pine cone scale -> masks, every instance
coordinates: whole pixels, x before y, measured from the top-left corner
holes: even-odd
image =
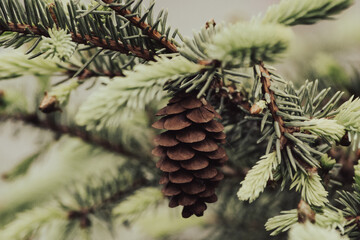
[[[178,103],[177,103],[167,106],[165,110],[167,115],[168,115],[178,114],[183,112],[187,109],[185,108]]]
[[[217,195],[213,194],[214,195],[209,196],[211,197],[203,198],[204,202],[209,203],[213,203],[217,201],[218,200]]]
[[[206,190],[198,194],[198,196],[202,198],[206,198],[211,196],[215,194],[215,187],[208,186],[207,188],[206,186]]]
[[[171,197],[169,203],[169,205],[167,205],[171,208],[174,208],[178,206],[179,206],[179,204],[177,198],[179,197],[175,196],[173,197]]]
[[[201,107],[203,105],[201,101],[201,100],[198,99],[193,97],[191,97],[189,98],[183,99],[180,103],[182,107],[186,108],[187,109],[193,109]]]
[[[181,185],[181,187],[182,191],[188,194],[193,195],[198,194],[205,191],[206,190],[206,186],[205,185],[202,181],[196,180],[190,183]]]
[[[165,187],[162,190],[163,194],[166,196],[175,196],[181,193],[182,191],[176,186],[178,185],[168,182],[170,183],[167,183]]]
[[[187,127],[188,127],[193,123],[187,119],[184,115],[173,115],[175,116],[168,117],[164,122],[164,129],[169,130],[181,130]]]
[[[168,174],[164,174],[161,178],[160,177],[159,184],[167,184],[169,181]]]
[[[172,147],[178,144],[179,142],[174,135],[171,134],[167,132],[164,133],[159,135],[154,139],[154,140],[156,144],[161,146],[168,147]]]
[[[195,177],[202,179],[211,179],[215,177],[218,173],[218,171],[215,167],[209,166],[201,170],[196,171],[193,173]]]
[[[206,137],[206,133],[205,132],[198,129],[192,128],[187,128],[182,131],[177,133],[176,135],[176,139],[184,143],[191,143],[203,141]]]
[[[165,129],[164,126],[165,120],[166,120],[165,118],[161,118],[161,119],[152,124],[152,126],[153,128],[161,130]]]
[[[187,171],[180,170],[176,172],[169,173],[169,178],[170,182],[178,184],[188,183],[192,181],[194,178],[194,177],[191,173]]]
[[[164,172],[170,172],[168,173],[179,171],[177,170],[181,169],[181,167],[179,163],[175,161],[173,161],[167,158],[165,158],[161,163],[159,167],[160,170]]]
[[[220,123],[214,120],[212,120],[205,124],[203,124],[203,127],[206,131],[216,133],[222,132],[224,129],[223,125]]]
[[[192,148],[198,151],[203,152],[211,152],[216,151],[219,147],[216,143],[216,142],[208,138],[200,142],[194,143],[192,146]]]
[[[200,170],[207,167],[209,165],[209,161],[205,158],[201,157],[196,157],[196,158],[186,161],[184,161],[180,162],[181,167],[187,170]]]
[[[190,206],[196,203],[197,199],[198,199],[196,195],[190,195],[183,193],[179,195],[178,201],[179,205],[184,206]]]
[[[218,149],[214,151],[207,154],[207,157],[213,160],[221,159],[227,156],[225,150],[221,147],[218,148]]]
[[[199,108],[195,108],[197,109],[190,110],[190,112],[186,114],[186,117],[190,120],[195,123],[206,123],[211,121],[215,116],[215,114],[210,112],[205,108],[201,107]]]
[[[161,157],[166,155],[165,149],[159,146],[155,147],[152,151],[152,154],[157,157]]]
[[[190,148],[185,146],[186,145],[179,145],[175,147],[168,149],[166,153],[169,158],[173,160],[183,161],[184,160],[188,160],[194,157],[195,155],[195,151]]]

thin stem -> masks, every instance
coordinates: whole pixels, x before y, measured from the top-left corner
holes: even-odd
[[[139,47],[130,46],[130,45],[125,46],[117,41],[113,40],[108,40],[102,39],[88,35],[84,35],[84,39],[79,33],[73,34],[75,33],[70,32],[73,43],[74,42],[87,45],[94,45],[101,48],[119,52],[125,54],[129,55],[131,54],[135,55],[140,58],[147,60],[153,60],[154,54],[148,50],[142,49]],[[30,34],[42,36],[49,37],[49,33],[37,27],[25,24],[16,24],[9,22],[6,28],[0,25],[0,31],[8,31],[21,33],[26,34]]]
[[[271,113],[274,120],[278,123],[280,130],[281,135],[280,139],[281,149],[283,149],[287,143],[287,139],[284,135],[285,132],[289,132],[289,129],[286,128],[283,120],[281,116],[277,115],[277,113],[279,109],[276,103],[275,96],[274,92],[270,89],[271,83],[270,73],[268,71],[264,66],[265,65],[261,62],[259,66],[261,73],[263,73],[260,77],[261,79],[262,87],[264,94],[268,94],[270,101],[268,104]]]
[[[230,85],[225,88],[224,87],[224,81],[218,76],[214,76],[212,85],[210,86],[210,90],[207,96],[211,98],[215,98],[217,102],[220,102],[222,98],[223,99],[234,108],[231,109],[235,111],[240,111],[240,108],[247,110],[245,111],[250,111],[250,105],[246,98],[241,92],[237,90],[235,85]],[[203,61],[198,64],[202,64],[206,61]],[[214,90],[219,89],[219,92]],[[243,111],[242,109],[241,112]]]
[[[43,129],[47,129],[60,134],[67,134],[74,137],[77,137],[88,143],[103,147],[107,150],[126,156],[135,158],[139,158],[138,156],[119,145],[114,144],[105,139],[100,138],[90,134],[82,129],[74,127],[70,127],[58,124],[47,119],[42,121],[36,114],[28,114],[26,115],[0,115],[0,120],[9,120],[22,121],[33,126]]]
[[[145,177],[134,182],[131,187],[125,190],[122,190],[115,193],[109,197],[102,200],[102,201],[97,203],[93,205],[88,208],[89,210],[94,212],[97,210],[102,208],[107,205],[116,203],[123,198],[128,195],[139,189],[148,185],[149,184]]]
[[[178,52],[177,47],[172,43],[165,38],[157,31],[151,26],[143,21],[139,21],[142,19],[137,16],[134,16],[132,12],[129,10],[120,6],[115,6],[109,5],[109,7],[115,11],[118,14],[124,17],[130,21],[133,25],[143,30],[144,33],[152,39],[158,42],[164,46],[169,52],[174,53]],[[114,2],[113,0],[102,0],[105,4],[110,4]]]
[[[86,207],[82,207],[81,209],[77,210],[72,210],[68,212],[68,219],[71,220],[77,219],[80,220],[80,227],[83,228],[87,228],[91,226],[91,223],[88,216],[90,214],[96,213],[96,212],[101,210],[102,209],[110,206],[117,203],[118,202],[135,191],[139,189],[148,185],[149,185],[149,183],[146,179],[142,178],[134,182],[130,188],[116,192],[108,198],[102,199],[98,202],[90,206]]]
[[[117,77],[123,77],[124,75],[122,72],[118,71],[115,72],[107,71],[100,70],[94,71],[88,69],[84,69],[82,73],[78,76],[79,80],[84,80],[88,79],[92,77],[101,76],[105,76],[110,78]],[[77,71],[67,71],[67,74],[72,77],[76,72]]]
[[[270,88],[271,86],[271,80],[269,71],[265,68],[263,63],[262,61],[259,65],[260,71],[262,73],[260,77],[262,85],[263,93],[268,95],[270,100],[270,102],[268,102],[268,106],[273,118],[274,122],[278,123],[281,136],[280,137],[280,149],[282,150],[287,145],[288,141],[287,137],[283,134],[288,133],[290,134],[296,131],[299,131],[299,128],[290,128],[285,126],[284,121],[281,116],[276,113],[280,110],[279,109],[276,103],[275,94]],[[299,163],[301,165],[308,171],[316,171],[317,169],[311,166],[300,158],[296,158],[296,159]]]

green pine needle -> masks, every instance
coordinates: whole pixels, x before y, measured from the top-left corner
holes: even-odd
[[[268,180],[273,179],[273,172],[277,167],[280,163],[277,157],[276,151],[267,155],[262,156],[255,166],[248,172],[245,178],[241,183],[242,185],[237,194],[238,198],[243,201],[249,200],[250,203],[257,199],[261,192],[263,192],[267,184]]]
[[[235,65],[246,66],[250,66],[261,61],[272,61],[278,58],[289,47],[292,37],[292,33],[290,29],[277,24],[260,24],[256,22],[250,23],[239,22],[223,29],[216,34],[211,45],[206,50],[208,54],[212,59],[216,59],[222,61],[224,65],[237,66]]]
[[[319,227],[319,226],[307,222],[304,224],[297,224],[293,226],[289,233],[289,240],[315,240],[313,239],[322,240],[348,240],[349,238],[345,236],[346,237],[342,237],[336,230],[331,230]]]
[[[145,106],[155,100],[161,100],[165,94],[162,89],[167,81],[171,81],[183,76],[195,74],[205,67],[194,63],[181,56],[177,56],[170,59],[166,55],[155,59],[158,61],[145,64],[140,64],[135,67],[133,71],[129,71],[125,72],[126,77],[115,78],[105,87],[100,88],[85,101],[80,108],[76,118],[77,124],[85,126],[86,124],[87,129],[102,129],[113,116],[127,108],[133,111],[143,110]],[[123,112],[122,115],[128,115]]]
[[[327,198],[328,194],[321,182],[321,177],[316,173],[312,173],[306,174],[300,171],[296,173],[296,174],[292,180],[292,184],[290,185],[290,189],[296,188],[294,189],[299,192],[301,192],[301,197],[309,204],[313,206],[323,207],[325,204],[329,202]]]
[[[290,26],[294,25],[305,24],[313,24],[321,20],[325,20],[330,18],[334,15],[337,14],[351,6],[355,0],[282,0],[280,3],[269,7],[263,19],[263,23],[279,23]]]

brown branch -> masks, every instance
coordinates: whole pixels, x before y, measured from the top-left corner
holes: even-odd
[[[316,213],[311,208],[305,201],[301,199],[299,203],[297,208],[298,216],[298,222],[300,223],[304,223],[308,221],[309,221],[314,224],[316,221]]]
[[[62,125],[57,124],[47,119],[42,121],[37,115],[33,114],[29,114],[27,115],[0,115],[0,120],[10,120],[21,121],[36,127],[53,131],[53,132],[61,134],[67,134],[74,137],[77,137],[88,143],[103,147],[105,149],[116,153],[130,157],[138,158],[140,157],[131,152],[123,148],[122,146],[114,144],[105,139],[100,138],[89,133],[79,128],[75,127],[70,127]]]
[[[112,5],[108,6],[112,9],[118,14],[124,17],[130,21],[133,25],[141,29],[147,36],[163,45],[169,52],[174,53],[178,52],[176,47],[173,43],[169,41],[164,37],[157,31],[148,24],[144,22],[140,22],[141,19],[137,16],[134,16],[132,12],[129,10],[120,6],[110,6]],[[113,3],[113,0],[102,0],[104,3],[109,4]]]
[[[105,76],[111,78],[117,77],[121,77],[125,76],[122,71],[110,72],[112,71],[97,70],[97,69],[94,71],[90,69],[84,69],[83,71],[78,77],[79,80],[84,80],[93,77],[101,76]],[[69,70],[65,73],[71,77],[72,76],[78,71],[75,70]]]
[[[110,40],[106,41],[105,39],[100,39],[99,37],[95,37],[88,35],[84,35],[84,38],[81,34],[77,33],[70,32],[72,41],[81,44],[90,45],[94,45],[101,48],[116,51],[125,54],[130,55],[131,53],[135,55],[140,58],[147,60],[153,60],[154,55],[151,51],[137,47],[126,45],[114,40]],[[26,34],[32,34],[42,36],[49,37],[48,32],[41,29],[35,26],[24,24],[16,24],[9,22],[6,28],[0,25],[0,30],[4,31],[8,31],[21,33]]]
[[[142,178],[134,182],[131,187],[125,190],[121,190],[115,193],[109,197],[102,200],[90,206],[86,207],[82,207],[81,209],[77,210],[72,210],[68,212],[68,219],[71,220],[77,219],[81,222],[80,223],[81,228],[86,228],[92,225],[88,215],[94,213],[99,210],[109,205],[114,204],[118,202],[123,198],[137,190],[147,185],[148,183],[147,179]]]
[[[50,3],[49,5],[48,3],[48,7],[50,14],[50,15],[54,22],[57,27],[59,25],[58,22],[54,9],[55,7],[55,3]]]
[[[360,230],[360,216],[348,216],[344,218],[349,222],[354,221],[353,223],[355,223],[358,230]]]
[[[230,85],[225,87],[227,90],[224,89],[224,84],[223,80],[218,77],[215,76],[211,88],[215,89],[219,89],[219,91],[214,93],[214,97],[215,96],[217,101],[220,102],[223,97],[226,101],[228,103],[232,106],[234,111],[235,111],[239,110],[239,106],[244,109],[248,111],[250,111],[250,107],[251,107],[245,96],[239,91],[237,90],[235,85]]]
[[[286,128],[283,120],[277,113],[279,110],[275,100],[275,96],[274,92],[270,89],[271,83],[270,74],[266,68],[265,68],[263,63],[261,62],[259,65],[260,70],[263,74],[260,76],[262,85],[263,92],[264,94],[268,94],[270,101],[268,104],[271,113],[274,120],[278,123],[280,130],[281,135],[280,140],[281,149],[283,149],[287,143],[287,139],[284,135],[285,132],[289,132],[289,129]]]
[[[265,68],[263,63],[262,62],[259,64],[260,72],[262,73],[260,77],[262,85],[262,89],[264,94],[268,94],[270,101],[268,104],[269,109],[272,115],[274,122],[278,123],[281,135],[280,138],[280,148],[284,150],[284,148],[288,142],[288,139],[283,135],[286,133],[290,133],[290,134],[296,131],[299,131],[299,128],[289,128],[285,126],[284,121],[281,116],[277,115],[277,113],[279,110],[278,106],[277,106],[274,92],[270,89],[271,85],[271,80],[269,71]],[[300,165],[304,167],[307,171],[312,172],[317,171],[317,169],[313,167],[304,161],[299,157],[296,157],[296,159]],[[298,154],[292,153],[296,156]]]
[[[116,203],[121,199],[139,189],[143,187],[148,185],[150,183],[145,178],[141,178],[134,182],[131,187],[125,190],[122,190],[115,193],[109,197],[104,199],[100,202],[95,204],[88,208],[89,210],[94,212],[98,209],[100,209],[106,205]]]
[[[355,221],[359,226],[360,224],[360,216],[349,216],[344,218],[348,221],[351,221],[355,219]]]

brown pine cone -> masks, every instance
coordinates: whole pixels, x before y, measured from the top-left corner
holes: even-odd
[[[223,173],[216,168],[223,165],[228,159],[225,150],[218,145],[225,142],[226,135],[223,132],[224,128],[222,124],[213,119],[217,118],[221,118],[212,106],[203,98],[197,99],[195,94],[189,94],[179,93],[169,101],[168,105],[159,111],[156,116],[164,116],[152,125],[154,128],[167,130],[156,137],[155,141],[158,146],[151,152],[156,156],[161,157],[156,166],[164,173],[160,180],[160,184],[166,184],[162,190],[163,194],[170,198],[169,207],[184,206],[182,213],[183,218],[187,218],[193,215],[202,216],[207,207],[206,203],[212,203],[217,201],[217,197],[215,193],[215,188],[224,177]]]

